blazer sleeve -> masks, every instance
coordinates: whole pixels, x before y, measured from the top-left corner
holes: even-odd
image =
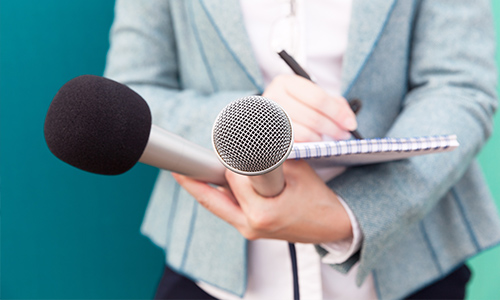
[[[330,187],[343,198],[352,210],[359,222],[364,235],[362,250],[344,263],[333,267],[346,272],[356,261],[360,262],[357,280],[359,285],[376,265],[382,253],[397,244],[408,228],[421,220],[451,188],[459,180],[492,132],[492,118],[496,108],[496,78],[494,37],[491,10],[488,0],[475,1],[473,6],[469,1],[423,0],[419,4],[415,21],[409,61],[409,88],[403,104],[403,109],[386,136],[397,137],[448,134],[457,134],[461,146],[450,153],[420,156],[405,160],[350,169],[329,183]]]
[[[140,94],[146,101],[150,107],[153,117],[153,123],[157,125],[206,147],[210,147],[210,131],[217,115],[227,103],[244,96],[259,92],[256,87],[251,87],[247,90],[224,91],[205,93],[184,87],[183,79],[180,73],[180,68],[176,36],[183,35],[173,27],[173,17],[169,1],[159,0],[138,1],[132,0],[117,0],[115,7],[115,16],[110,35],[110,44],[104,76],[125,84]]]

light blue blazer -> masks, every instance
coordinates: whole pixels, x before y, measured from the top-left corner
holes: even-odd
[[[396,162],[352,168],[327,184],[352,208],[365,237],[361,250],[346,262],[332,267],[346,273],[355,262],[360,262],[356,282],[360,284],[372,273],[379,299],[399,299],[446,275],[473,255],[500,242],[500,222],[491,197],[475,158],[492,131],[492,116],[496,108],[496,72],[494,64],[494,41],[490,0],[447,0],[354,0],[348,46],[343,63],[343,96],[362,99],[364,105],[358,117],[359,131],[366,137],[399,137],[456,134],[461,145],[454,152],[422,156]],[[130,86],[147,100],[153,113],[153,123],[209,148],[212,123],[225,104],[240,97],[261,92],[265,87],[245,29],[238,1],[207,0],[149,1],[122,0],[116,3],[116,17],[111,33],[111,43],[105,75]],[[169,173],[161,171],[157,180],[141,231],[165,251],[166,262],[170,267],[195,280],[203,281],[238,295],[245,294],[247,241],[233,228],[207,211],[177,185]]]

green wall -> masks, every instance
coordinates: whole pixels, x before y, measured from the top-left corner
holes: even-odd
[[[48,150],[43,139],[43,125],[45,114],[52,98],[60,86],[70,79],[82,74],[102,74],[108,42],[108,31],[112,21],[114,0],[33,1],[11,0],[0,0],[0,139],[1,261],[1,282],[0,299],[96,299],[151,298],[162,268],[162,252],[139,234],[139,227],[157,171],[140,164],[124,175],[112,177],[89,174],[70,167],[53,157]],[[500,246],[486,252],[470,261],[474,274],[468,299],[500,299]],[[500,207],[500,118],[497,114],[495,134],[481,154],[480,159],[495,198]],[[500,32],[500,2],[496,1],[494,7],[497,17],[496,28]]]

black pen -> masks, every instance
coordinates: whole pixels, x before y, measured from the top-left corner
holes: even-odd
[[[297,61],[284,50],[283,50],[278,53],[278,54],[287,64],[292,70],[295,74],[307,79],[311,81],[312,83],[312,80],[308,73],[297,63]],[[348,103],[355,114],[360,110],[361,106],[361,101],[358,99],[354,99]],[[354,136],[357,139],[363,139],[362,137],[357,130],[352,130],[354,131],[349,131],[353,137]]]

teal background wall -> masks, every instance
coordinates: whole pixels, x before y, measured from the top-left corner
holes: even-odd
[[[0,126],[1,132],[0,151],[1,167],[0,171],[1,205],[1,299],[152,299],[163,264],[162,252],[139,234],[139,228],[157,171],[141,164],[125,175],[112,177],[90,174],[68,166],[58,160],[49,152],[43,137],[44,116],[55,93],[68,80],[82,74],[102,75],[108,46],[108,34],[113,16],[114,0],[0,0]]]
[[[1,299],[126,299],[151,298],[160,275],[163,261],[162,252],[139,234],[139,227],[157,171],[140,164],[124,175],[112,177],[89,174],[66,165],[50,155],[43,138],[43,124],[45,115],[51,100],[59,88],[71,78],[84,74],[102,75],[108,43],[108,32],[112,21],[114,0],[74,0],[70,1],[0,0],[0,189],[1,211]],[[470,260],[474,273],[467,299],[500,299],[500,246]],[[500,118],[497,114],[495,134],[479,156],[496,201],[500,207]],[[500,33],[500,1],[495,1],[496,29]]]
[[[483,300],[492,299],[500,299],[500,246],[491,249],[471,259],[469,264],[474,274],[471,281],[468,293],[468,299],[479,299]],[[488,143],[483,149],[479,155],[479,159],[488,183],[497,205],[497,210],[500,214],[500,106],[495,117],[495,129],[492,137]],[[496,60],[498,69],[500,70],[500,1],[496,0],[492,0],[492,5],[495,18],[495,23],[497,46]],[[500,96],[500,83],[496,88]]]

